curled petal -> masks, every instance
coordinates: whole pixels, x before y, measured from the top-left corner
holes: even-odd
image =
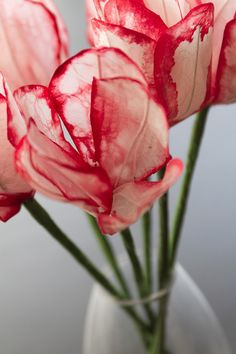
[[[0,219],[2,222],[6,222],[11,218],[17,214],[20,210],[21,206],[21,204],[17,204],[12,206],[7,206],[5,207],[0,205]]]
[[[109,210],[111,205],[111,189],[109,181],[105,173],[98,168],[81,165],[72,157],[59,146],[49,139],[39,131],[33,122],[30,122],[29,131],[27,137],[23,139],[17,150],[16,161],[18,170],[28,182],[32,186],[43,193],[48,196],[53,196],[54,198],[66,201],[72,201],[75,203],[81,203],[96,206],[97,211],[99,207],[103,210]]]
[[[95,154],[93,136],[91,128],[90,116],[91,93],[93,78],[101,78],[127,76],[145,82],[144,76],[138,68],[127,56],[117,49],[104,48],[99,50],[93,49],[84,51],[69,60],[58,69],[53,77],[49,87],[50,97],[56,109],[68,130],[80,154],[85,161],[93,165],[95,160]]]
[[[62,200],[73,203],[78,205],[88,212],[96,213],[110,210],[112,197],[111,189],[108,178],[100,168],[91,168],[80,170],[68,168],[68,167],[40,155],[31,150],[32,165],[38,173],[48,178],[51,183],[59,190]],[[45,170],[47,171],[45,176]]]
[[[93,20],[92,23],[93,24],[94,42],[97,47],[103,46],[119,48],[125,53],[141,68],[150,87],[153,91],[155,86],[154,79],[154,74],[153,76],[154,68],[153,61],[156,46],[156,42],[150,38],[140,33],[125,28],[117,25],[113,25],[108,23],[97,20]]]
[[[218,73],[216,83],[216,96],[215,101],[221,103],[232,103],[236,101],[236,18],[229,23],[226,27],[224,35],[224,39],[221,52],[219,63]]]
[[[159,16],[152,12],[139,1],[135,0],[108,0],[104,9],[104,14],[106,22],[124,27],[141,33],[157,41],[160,35],[166,28],[166,26]]]
[[[45,0],[1,0],[0,3],[1,10],[0,15],[0,48],[4,55],[1,55],[0,62],[1,69],[11,88],[15,88],[27,84],[39,83],[44,84],[48,84],[50,78],[55,69],[65,57],[65,52],[67,52],[67,41],[64,28],[54,5],[51,1]]]
[[[1,194],[0,192],[0,220],[4,222],[8,221],[8,220],[14,216],[19,212],[21,208],[21,204],[27,199],[32,198],[34,194],[33,190],[31,193],[27,193],[9,194]]]
[[[50,101],[48,93],[48,89],[43,86],[36,85],[32,86],[25,86],[20,88],[14,92],[14,97],[17,103],[20,110],[21,114],[25,121],[26,125],[28,125],[31,118],[34,121],[40,131],[43,133],[50,139],[61,147],[68,152],[72,153],[77,154],[70,144],[66,141],[61,124],[60,120],[55,110]]]
[[[91,119],[94,135],[97,158],[101,167],[106,171],[112,183],[113,189],[124,183],[142,180],[153,173],[159,170],[166,162],[169,158],[168,143],[168,126],[165,113],[160,105],[158,105],[150,95],[146,87],[135,80],[125,79],[118,79],[94,80],[92,95],[91,114]]]
[[[16,152],[16,163],[18,172],[22,175],[25,180],[32,186],[32,188],[42,193],[50,198],[58,200],[64,200],[62,194],[58,188],[46,177],[42,174],[39,173],[36,169],[32,167],[32,155],[34,151],[25,137],[20,143]]]
[[[6,112],[7,116],[5,117],[4,115],[6,121],[5,123],[7,126],[7,134],[9,142],[11,142],[12,146],[16,147],[20,141],[24,136],[26,134],[27,128],[24,120],[21,114],[18,106],[13,96],[11,91],[8,86],[1,73],[0,74],[0,95],[5,98],[4,99],[6,102]]]
[[[112,211],[110,215],[102,214],[98,215],[98,220],[101,231],[105,234],[113,234],[126,228],[130,225],[134,223],[152,206],[156,199],[160,198],[177,180],[180,176],[183,170],[183,166],[180,160],[172,159],[167,166],[164,178],[159,182],[137,182],[124,184],[115,190],[113,200]]]
[[[213,8],[212,4],[197,6],[180,22],[176,25],[172,27],[163,34],[158,42],[155,55],[155,76],[158,96],[161,102],[166,109],[171,126],[172,125],[184,119],[202,108],[210,100],[210,77],[211,69],[212,47]]]
[[[95,8],[97,12],[97,14],[96,18],[98,18],[102,20],[104,19],[104,10],[105,6],[108,1],[109,0],[93,0]]]

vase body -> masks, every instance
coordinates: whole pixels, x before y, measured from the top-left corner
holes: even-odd
[[[232,354],[224,334],[217,319],[205,298],[191,278],[179,264],[176,269],[176,277],[171,294],[168,314],[167,335],[167,346],[171,354]],[[133,323],[123,310],[112,297],[103,290],[97,283],[93,288],[87,312],[84,337],[83,354],[147,354],[136,329]]]

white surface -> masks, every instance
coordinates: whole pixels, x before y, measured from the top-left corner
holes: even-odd
[[[84,318],[91,282],[87,276],[76,264],[30,217],[24,210],[20,214],[5,225],[0,226],[0,354],[80,354],[82,341]],[[180,255],[180,260],[200,286],[215,310],[236,350],[235,334],[236,330],[236,262],[235,255],[236,245],[235,190],[236,172],[235,156],[236,146],[236,105],[226,107],[217,107],[212,110],[194,181],[194,186],[189,206]],[[102,264],[102,258],[82,213],[79,209],[70,206],[52,202],[40,197],[42,202],[59,222],[91,257],[98,265]],[[79,0],[57,0],[72,33],[73,54],[80,49],[87,47],[85,37],[85,24],[83,2]],[[192,118],[172,130],[172,156],[185,157],[192,122]],[[113,237],[112,241],[117,249],[121,249],[118,239]],[[173,202],[176,198],[177,186],[172,193]]]

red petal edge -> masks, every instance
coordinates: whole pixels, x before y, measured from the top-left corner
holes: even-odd
[[[153,204],[160,197],[175,183],[180,176],[183,170],[183,165],[181,161],[177,159],[173,159],[167,165],[164,178],[159,182],[148,182],[148,181],[126,184],[118,188],[114,193],[113,204],[111,215],[103,214],[99,214],[97,217],[98,222],[102,233],[112,235],[126,228],[137,221]]]

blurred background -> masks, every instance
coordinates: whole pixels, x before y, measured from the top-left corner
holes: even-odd
[[[22,212],[6,224],[0,224],[0,354],[81,354],[84,320],[92,282],[88,276],[60,246],[55,243],[45,231],[34,222],[23,208]],[[236,104],[228,107],[216,107],[211,110],[207,128],[195,177],[185,225],[179,259],[204,293],[218,316],[235,352],[236,352],[236,227],[235,205],[236,191]],[[68,205],[52,202],[38,195],[38,200],[43,204],[62,227],[99,266],[103,265],[103,260],[93,235],[82,212],[77,208]],[[55,0],[68,26],[71,37],[71,49],[73,54],[87,47],[86,36],[85,11],[83,1],[73,0]],[[185,159],[193,119],[192,118],[172,129],[171,136],[171,151],[173,155]],[[123,252],[118,236],[111,239],[118,252]],[[178,184],[171,192],[172,206],[177,197]]]

